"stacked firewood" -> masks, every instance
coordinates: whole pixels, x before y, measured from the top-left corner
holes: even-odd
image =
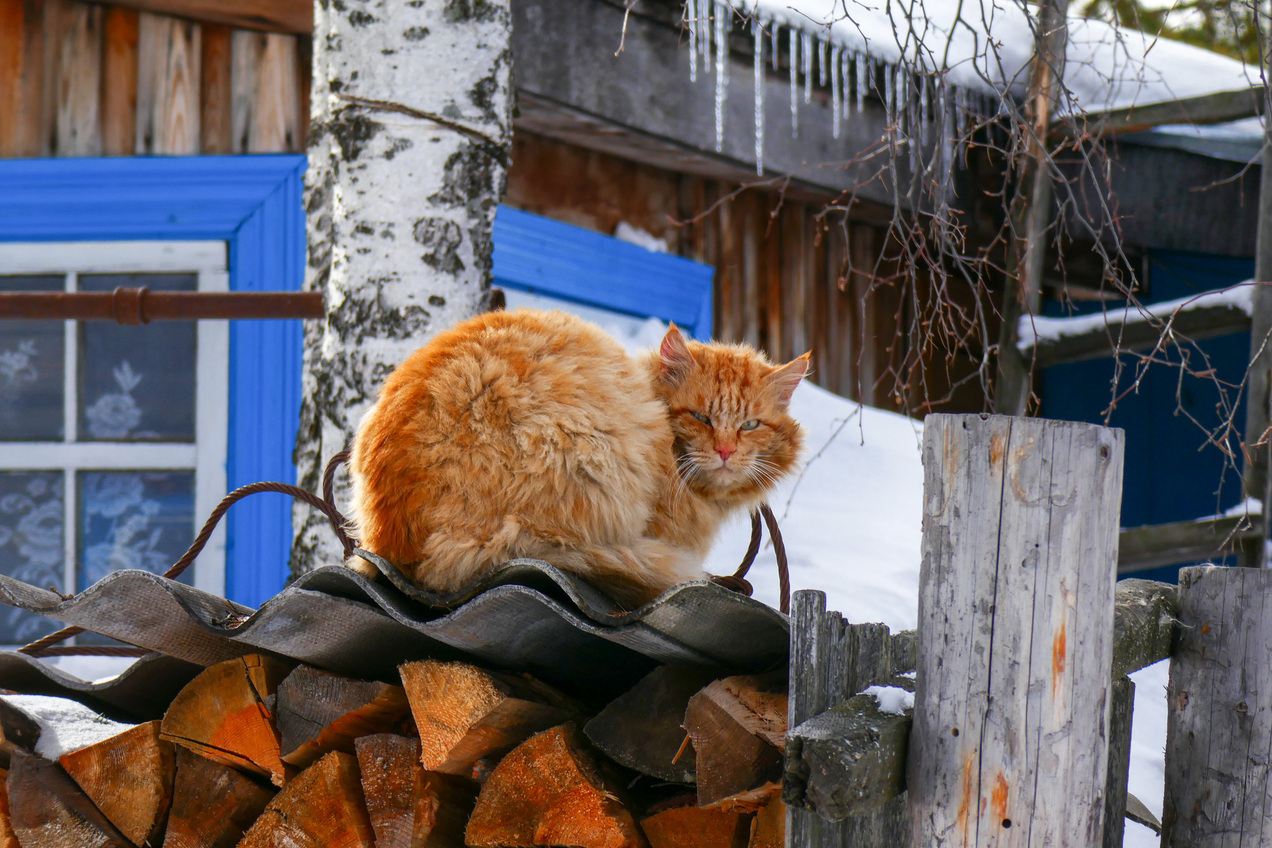
[[[7,760],[0,810],[0,847],[202,848],[464,846],[580,846],[584,848],[778,848],[784,841],[784,814],[779,789],[786,722],[785,678],[757,676],[719,679],[697,670],[660,667],[607,705],[589,705],[528,677],[433,660],[406,663],[395,683],[357,680],[255,654],[209,667],[183,689],[160,720],[142,724],[52,762],[32,753],[39,729],[12,708],[0,709],[0,763]]]

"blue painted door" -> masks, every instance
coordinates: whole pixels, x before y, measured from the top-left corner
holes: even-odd
[[[1214,368],[1214,376],[1198,377],[1181,374],[1181,352],[1171,349],[1145,371],[1138,389],[1134,387],[1140,359],[1124,354],[1116,394],[1119,398],[1106,423],[1127,431],[1121,526],[1132,527],[1188,520],[1215,514],[1241,502],[1239,435],[1244,423],[1244,399],[1232,408],[1249,356],[1248,332],[1204,340],[1187,348],[1188,370],[1200,373]],[[1042,416],[1103,424],[1113,396],[1114,361],[1110,358],[1054,366],[1043,371],[1041,382]],[[1150,302],[1181,298],[1240,283],[1253,277],[1254,260],[1160,250],[1149,257]],[[1208,437],[1230,417],[1238,429],[1227,443],[1236,452],[1235,465]],[[1132,576],[1176,582],[1179,566],[1136,573]],[[1049,315],[1073,314],[1052,301],[1044,311]],[[1099,312],[1099,305],[1090,305],[1079,312]]]

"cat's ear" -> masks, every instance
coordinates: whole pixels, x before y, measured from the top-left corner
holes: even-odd
[[[696,364],[695,360],[683,336],[672,322],[661,343],[660,350],[661,367],[660,372],[664,380],[673,386],[679,384]]]
[[[778,402],[784,405],[788,403],[795,390],[808,371],[811,363],[810,359],[811,351],[772,371],[766,379],[766,383],[773,391],[777,398]]]

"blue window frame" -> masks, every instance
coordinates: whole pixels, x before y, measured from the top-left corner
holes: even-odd
[[[228,244],[231,291],[299,290],[304,276],[305,228],[301,186],[307,159],[298,155],[11,160],[0,161],[0,241],[225,240]],[[295,481],[293,454],[300,407],[302,329],[299,321],[250,320],[230,322],[228,485],[232,488],[261,480]],[[259,495],[237,505],[227,516],[226,597],[256,607],[281,589],[288,574],[291,543],[291,498]]]
[[[653,317],[674,322],[694,338],[705,339],[713,334],[712,290],[713,268],[681,257],[653,252],[632,244],[505,206],[498,207],[493,234],[493,272],[495,284],[640,317]]]

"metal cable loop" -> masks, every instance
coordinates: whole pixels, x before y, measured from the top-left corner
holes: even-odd
[[[341,542],[347,557],[356,545],[343,530],[347,520],[332,503],[329,497],[325,499],[294,485],[268,481],[243,486],[227,495],[212,512],[198,535],[183,556],[160,576],[172,580],[182,574],[194,561],[206,545],[220,520],[232,505],[249,495],[265,492],[273,492],[291,495],[320,510],[328,519]],[[51,649],[55,645],[86,631],[82,627],[69,626],[32,642],[17,651],[35,657],[61,655],[68,655],[74,652],[85,652],[89,655],[129,656],[135,654],[101,654],[104,648],[89,646]],[[337,454],[329,461],[324,474],[324,492],[329,494],[335,467],[349,455],[347,450]],[[110,650],[138,650],[148,653],[142,649],[111,648]],[[56,649],[56,654],[47,652]]]

